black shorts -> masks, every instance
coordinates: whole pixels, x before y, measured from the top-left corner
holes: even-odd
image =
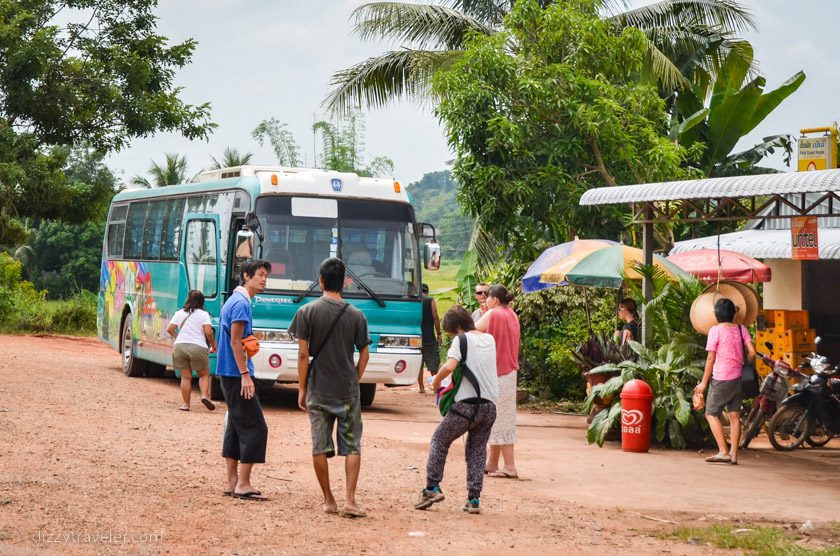
[[[222,452],[223,457],[237,460],[243,464],[265,463],[268,428],[256,392],[252,398],[248,400],[241,397],[241,377],[220,376],[221,386],[228,409],[227,425],[224,432]]]
[[[422,344],[422,361],[432,376],[438,372],[440,365],[440,348],[438,342],[426,343]]]

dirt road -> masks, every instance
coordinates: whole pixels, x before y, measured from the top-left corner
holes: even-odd
[[[355,520],[322,514],[319,493],[310,462],[308,420],[296,407],[296,390],[276,388],[262,397],[270,432],[267,464],[256,468],[252,482],[272,500],[260,503],[223,498],[223,467],[220,450],[224,405],[210,413],[194,400],[192,412],[180,412],[177,382],[172,379],[131,379],[121,375],[119,355],[94,339],[0,337],[0,553],[20,554],[125,552],[135,554],[406,553],[458,552],[475,553],[648,553],[705,554],[716,549],[654,538],[675,525],[764,520],[779,523],[820,522],[840,516],[840,441],[822,449],[783,454],[773,451],[762,437],[737,466],[710,466],[698,453],[655,450],[648,454],[625,454],[616,446],[600,448],[586,445],[584,418],[520,412],[517,457],[522,480],[487,479],[482,499],[485,514],[474,516],[461,512],[465,491],[462,443],[453,445],[443,486],[448,500],[423,513],[411,507],[423,483],[428,440],[439,418],[431,398],[411,389],[380,389],[374,408],[364,413],[365,436],[359,499],[371,517]],[[334,489],[342,493],[343,471],[338,457],[331,465]]]

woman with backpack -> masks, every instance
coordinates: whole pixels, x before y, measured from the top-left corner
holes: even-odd
[[[216,343],[209,313],[204,310],[204,296],[200,290],[191,290],[182,309],[176,311],[167,328],[167,332],[174,338],[173,357],[173,367],[180,371],[181,389],[183,405],[178,409],[189,412],[192,386],[192,371],[196,372],[199,378],[199,386],[201,394],[201,403],[209,410],[214,410],[215,406],[209,398],[210,377],[209,372],[209,354],[216,351]]]
[[[427,483],[415,505],[416,509],[426,509],[445,498],[440,486],[449,449],[453,442],[466,433],[465,455],[467,466],[467,480],[468,498],[463,510],[474,515],[480,513],[480,497],[487,454],[487,444],[496,415],[495,403],[498,396],[498,382],[496,370],[496,348],[493,336],[477,331],[471,316],[463,307],[455,306],[447,311],[442,320],[443,330],[453,339],[445,362],[434,377],[433,390],[438,392],[444,379],[451,376],[457,367],[461,365],[461,382],[454,394],[454,400],[432,436],[427,467]]]

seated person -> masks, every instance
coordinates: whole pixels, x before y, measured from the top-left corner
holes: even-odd
[[[351,252],[347,259],[347,265],[353,273],[360,277],[365,276],[373,276],[377,274],[377,270],[373,265],[373,260],[368,250],[364,247],[361,247]]]

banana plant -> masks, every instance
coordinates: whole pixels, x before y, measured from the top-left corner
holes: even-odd
[[[705,175],[713,177],[737,172],[748,173],[763,157],[779,148],[787,152],[787,162],[792,151],[792,138],[786,134],[765,137],[762,142],[742,152],[732,153],[739,140],[753,130],[775,109],[801,86],[807,76],[800,70],[775,90],[765,92],[766,80],[763,76],[752,77],[750,73],[753,59],[752,50],[748,43],[744,43],[737,52],[733,51],[726,57],[714,80],[710,78],[696,78],[691,88],[681,91],[672,106],[671,139],[689,149],[705,145],[698,162],[698,167]],[[696,69],[698,73],[703,74],[703,69]]]

